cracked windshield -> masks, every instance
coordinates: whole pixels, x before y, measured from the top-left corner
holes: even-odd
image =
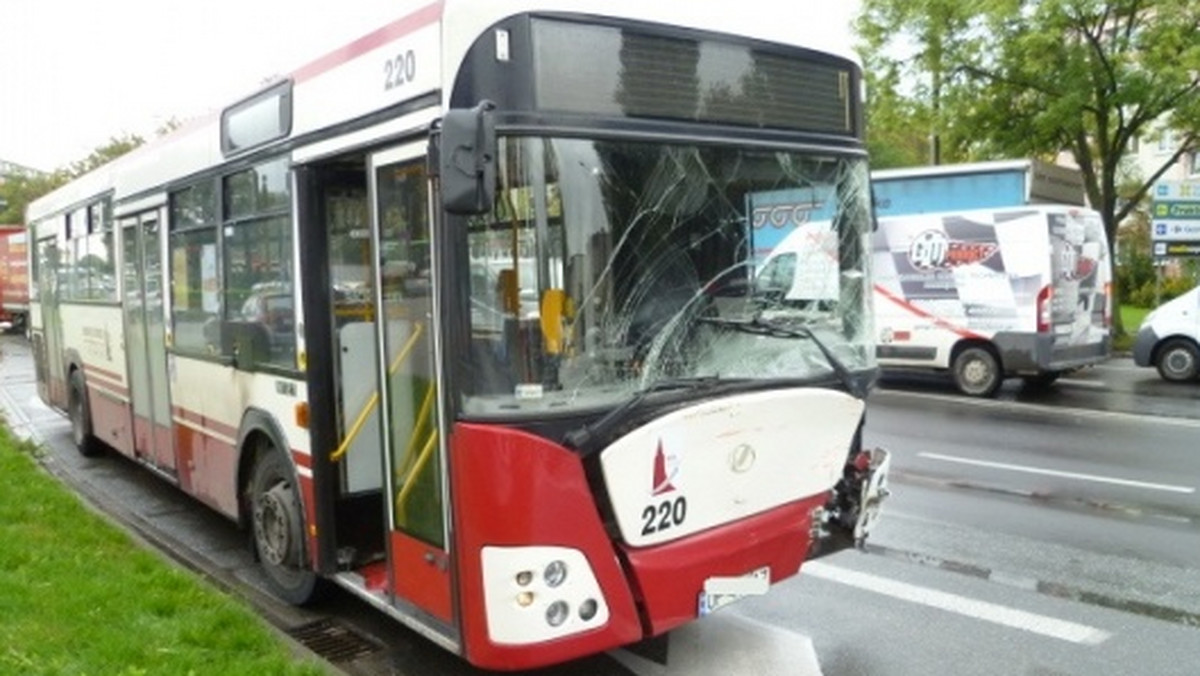
[[[871,223],[866,164],[861,158],[715,146],[572,139],[510,138],[500,142],[497,205],[491,214],[473,221],[470,230],[470,352],[467,357],[465,411],[480,414],[597,407],[665,382],[694,380],[793,381],[797,384],[844,386],[850,373],[872,371],[875,365],[864,267]]]

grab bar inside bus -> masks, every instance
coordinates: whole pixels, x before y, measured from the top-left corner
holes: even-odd
[[[432,382],[427,388],[419,414],[397,474],[400,486],[395,501],[396,516],[398,522],[406,521],[406,502],[417,484],[416,480],[428,463],[436,446],[438,432],[430,416],[436,388]],[[415,453],[418,442],[427,426],[430,427],[427,438],[419,454]]]
[[[370,415],[379,404],[379,389],[376,388],[366,402],[339,446],[330,455],[330,462],[338,462],[348,451],[350,446],[360,433]],[[423,323],[415,322],[413,333],[389,366],[387,375],[390,376],[396,372],[415,346],[417,341],[423,330]]]

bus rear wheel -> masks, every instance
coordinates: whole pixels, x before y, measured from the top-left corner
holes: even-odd
[[[94,457],[99,455],[103,452],[103,448],[93,432],[84,378],[80,369],[75,369],[69,375],[69,386],[68,415],[70,421],[72,441],[80,453],[87,457]]]
[[[317,591],[318,575],[308,567],[305,550],[303,514],[294,473],[283,455],[269,442],[264,442],[260,447],[252,473],[249,488],[252,536],[255,553],[264,572],[271,591],[288,603],[302,605],[314,600]]]
[[[990,349],[980,346],[969,346],[958,352],[953,361],[952,370],[954,383],[961,392],[970,396],[987,397],[993,396],[1003,382],[998,359]]]

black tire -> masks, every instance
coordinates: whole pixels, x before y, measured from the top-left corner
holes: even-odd
[[[71,425],[71,434],[73,443],[82,455],[88,457],[94,457],[103,453],[103,444],[94,436],[86,387],[81,369],[72,370],[69,379],[68,415]]]
[[[1175,338],[1165,342],[1156,354],[1156,367],[1161,377],[1168,382],[1187,382],[1195,379],[1200,371],[1200,352],[1195,343],[1183,338]]]
[[[1003,380],[999,360],[990,349],[980,346],[969,346],[958,352],[952,363],[952,375],[955,386],[965,394],[978,397],[989,397],[994,395],[1001,385]]]
[[[255,555],[265,573],[270,590],[283,600],[294,605],[303,605],[313,601],[317,597],[319,576],[312,570],[308,563],[303,512],[294,471],[283,455],[267,441],[260,444],[248,488],[247,503],[250,509],[251,536]]]

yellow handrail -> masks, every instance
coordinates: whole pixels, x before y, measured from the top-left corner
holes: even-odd
[[[416,484],[415,479],[427,464],[438,439],[438,433],[436,429],[431,432],[414,466],[398,492],[395,504],[397,512],[397,521],[405,522],[405,503]]]
[[[337,462],[346,454],[350,445],[361,431],[369,416],[378,404],[379,398],[379,392],[378,387],[371,395],[365,404],[345,437],[337,449],[330,454],[330,462]],[[418,338],[423,330],[423,323],[415,322],[413,333],[397,356],[389,366],[388,371],[389,376],[395,372],[414,347]]]
[[[401,477],[409,471],[421,434],[432,421],[429,415],[434,399],[436,387],[431,383],[426,389],[426,393],[423,399],[422,404],[414,423],[409,442],[398,466],[397,476]]]

